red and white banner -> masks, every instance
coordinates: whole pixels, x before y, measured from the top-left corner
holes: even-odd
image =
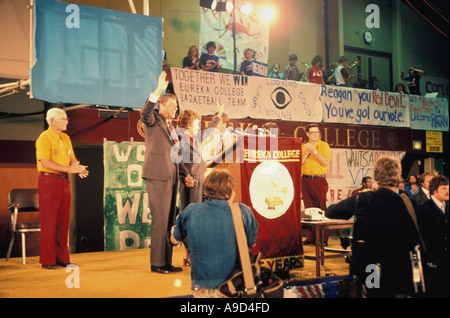
[[[360,149],[343,149],[331,148],[331,158],[327,174],[327,181],[329,185],[329,189],[327,195],[327,206],[334,204],[349,197],[354,190],[361,188],[362,184],[361,182],[363,177],[368,176],[373,177],[374,164],[380,156],[388,155],[397,158],[401,161],[405,155],[405,151],[399,151],[377,150],[379,151]],[[375,180],[373,187],[377,187]]]
[[[256,246],[252,252],[261,252],[263,265],[270,268],[274,271],[280,271],[303,267],[303,248],[301,244],[302,233],[301,226],[301,138],[240,137],[240,147],[242,162],[241,167],[241,199],[243,203],[251,207],[254,215],[259,225]]]

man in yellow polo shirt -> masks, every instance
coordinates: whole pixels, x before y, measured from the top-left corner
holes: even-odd
[[[82,178],[88,177],[87,166],[81,165],[75,156],[70,138],[67,134],[63,133],[67,128],[68,122],[67,114],[64,110],[57,108],[53,108],[47,111],[46,119],[49,125],[48,129],[41,133],[36,142],[36,148],[37,168],[39,172],[38,185],[41,230],[40,237],[40,262],[43,268],[50,269],[56,269],[60,267],[65,267],[70,263],[70,259],[68,247],[68,233],[70,217],[71,195],[71,191],[69,179],[69,174],[76,173]]]
[[[317,124],[309,124],[306,129],[306,134],[308,138],[308,142],[302,145],[302,196],[305,209],[314,207],[322,209],[324,212],[326,209],[326,196],[328,189],[328,183],[326,179],[328,165],[331,158],[331,151],[328,144],[320,139],[320,131]],[[315,240],[314,237],[314,233],[309,229],[305,231],[306,233],[306,240],[302,243],[307,244],[313,244]],[[328,231],[324,231],[324,242],[328,242]]]

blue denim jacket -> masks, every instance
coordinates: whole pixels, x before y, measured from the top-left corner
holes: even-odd
[[[180,241],[188,236],[188,245],[191,264],[191,271],[192,289],[208,289],[217,288],[220,284],[226,280],[236,267],[239,262],[239,256],[231,210],[227,201],[223,200],[213,200],[205,202],[190,204],[179,216],[176,222],[176,226],[173,234],[174,238]],[[256,241],[258,225],[249,207],[243,204],[239,204],[241,208],[247,236],[248,246],[252,246]]]

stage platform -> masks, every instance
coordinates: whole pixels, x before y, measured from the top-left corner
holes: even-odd
[[[167,274],[158,274],[150,271],[150,249],[145,249],[122,251],[108,251],[72,254],[71,262],[77,264],[79,272],[79,288],[68,288],[77,283],[73,278],[75,271],[70,269],[61,268],[56,270],[46,270],[41,268],[38,256],[27,257],[27,265],[22,265],[22,257],[11,258],[8,262],[4,258],[0,259],[0,298],[159,298],[192,297],[190,273],[190,266],[183,266],[184,247],[174,247],[173,265],[184,268],[182,272]],[[326,260],[321,269],[322,277],[348,275],[348,265],[343,258]],[[315,261],[305,260],[304,268],[290,271],[290,276],[285,282],[291,282],[315,279]],[[339,240],[330,236],[329,247],[339,248]],[[314,245],[304,246],[305,253],[314,253]]]

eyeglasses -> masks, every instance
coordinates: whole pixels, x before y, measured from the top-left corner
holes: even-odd
[[[318,134],[321,132],[319,131],[310,131],[309,134]]]

